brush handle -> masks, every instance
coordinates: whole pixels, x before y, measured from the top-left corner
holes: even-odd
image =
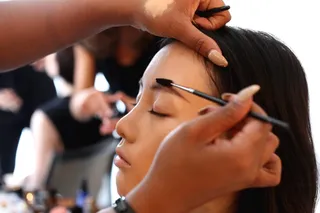
[[[230,6],[229,6],[225,5],[227,6],[217,7],[219,8],[214,8],[204,11],[197,10],[195,14],[199,16],[199,17],[208,18],[212,16],[217,13],[231,9],[230,8]]]
[[[253,118],[255,118],[259,120],[264,122],[274,124],[272,125],[280,126],[284,128],[289,129],[289,124],[280,120],[267,116],[264,116],[254,112],[250,111],[248,115]]]
[[[274,118],[268,116],[264,116],[255,112],[250,111],[248,114],[250,117],[255,118],[263,122],[269,123],[273,125],[282,127],[288,129],[289,129],[289,127],[288,123],[284,122]],[[216,103],[222,106],[226,105],[227,103],[227,102],[219,98],[214,97],[201,92],[196,90],[194,90],[193,93],[194,94],[201,97],[205,99]]]
[[[209,95],[196,90],[194,90],[193,94],[197,94],[196,95],[201,97],[205,99],[216,103],[222,106],[226,105],[227,103],[227,102],[219,98],[214,97]]]

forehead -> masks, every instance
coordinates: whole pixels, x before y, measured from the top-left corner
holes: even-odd
[[[211,92],[209,78],[203,58],[201,57],[192,50],[177,41],[161,49],[155,56],[150,63],[143,76],[142,81],[144,85],[150,85],[155,82],[155,78],[166,78],[174,81],[175,83],[194,88],[200,90],[204,92]]]

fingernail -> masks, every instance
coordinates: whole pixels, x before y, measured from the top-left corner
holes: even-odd
[[[250,86],[246,88],[245,88],[238,93],[235,97],[236,100],[240,102],[244,102],[251,98],[252,96],[260,90],[260,86],[258,85],[254,85]]]
[[[226,101],[229,101],[230,99],[234,94],[228,93],[223,93],[221,96],[222,99]]]
[[[209,54],[208,53],[208,58],[215,64],[219,66],[226,67],[228,66],[228,62],[222,54],[216,50],[211,50]]]
[[[198,113],[198,115],[204,115],[215,110],[217,108],[213,106],[208,106],[210,107],[205,107],[201,109]]]

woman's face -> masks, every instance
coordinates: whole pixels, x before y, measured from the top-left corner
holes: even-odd
[[[203,108],[213,104],[196,96],[174,88],[164,88],[155,83],[155,78],[165,78],[173,80],[176,83],[202,91],[206,93],[212,94],[212,86],[209,79],[203,59],[191,50],[179,43],[177,42],[165,47],[158,52],[149,65],[141,80],[140,91],[137,97],[137,104],[133,110],[118,122],[117,131],[123,138],[117,148],[117,152],[120,157],[115,160],[115,164],[119,167],[119,171],[117,175],[117,186],[119,194],[124,196],[138,184],[144,177],[149,169],[159,145],[168,133],[182,123],[190,120],[198,116],[198,112]]]

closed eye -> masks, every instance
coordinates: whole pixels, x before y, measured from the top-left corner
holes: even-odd
[[[168,115],[160,113],[157,112],[152,109],[147,112],[151,113],[153,115],[160,117],[167,117]],[[136,106],[138,104],[136,103],[132,103],[133,106]]]
[[[148,111],[153,115],[160,117],[167,117],[168,115],[160,113],[157,112],[152,109]]]

